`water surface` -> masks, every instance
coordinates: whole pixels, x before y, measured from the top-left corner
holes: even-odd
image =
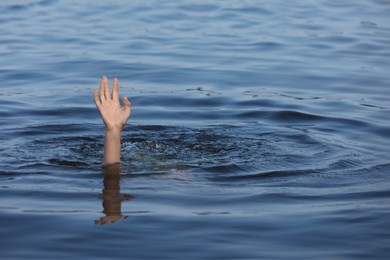
[[[389,108],[390,6],[387,1],[361,0],[346,4],[326,1],[191,1],[171,2],[155,0],[145,1],[27,1],[1,1],[0,6],[0,142],[0,229],[1,234],[0,257],[5,258],[98,258],[241,259],[277,258],[343,258],[385,259],[389,252],[390,234],[390,139]],[[119,78],[121,94],[128,96],[132,103],[132,116],[123,133],[121,168],[102,169],[104,127],[93,102],[93,90],[98,87],[102,75]]]

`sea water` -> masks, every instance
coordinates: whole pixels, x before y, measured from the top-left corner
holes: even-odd
[[[390,3],[386,0],[332,1],[257,1],[253,0],[203,1],[123,1],[60,1],[9,1],[0,2],[0,258],[51,259],[145,259],[260,259],[264,258],[327,259],[385,259],[390,252]],[[132,103],[132,116],[122,135],[122,158],[120,167],[102,168],[104,127],[93,101],[93,90],[97,89],[102,75],[119,78],[121,95],[127,95]]]

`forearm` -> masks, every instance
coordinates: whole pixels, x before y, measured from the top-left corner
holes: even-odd
[[[121,130],[106,130],[105,136],[104,151],[104,163],[105,165],[112,164],[120,162],[120,155],[121,135]]]

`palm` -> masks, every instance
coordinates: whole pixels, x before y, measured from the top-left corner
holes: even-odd
[[[123,98],[124,109],[122,109],[119,100],[118,85],[118,81],[115,77],[113,85],[112,94],[111,96],[107,78],[103,77],[100,87],[100,98],[97,90],[95,90],[94,97],[96,105],[107,129],[108,130],[115,130],[113,129],[121,130],[127,122],[130,116],[130,103],[126,97]]]

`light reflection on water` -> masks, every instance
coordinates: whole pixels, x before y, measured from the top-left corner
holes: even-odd
[[[390,153],[389,132],[389,50],[390,32],[388,15],[390,7],[385,1],[357,1],[353,3],[257,1],[187,1],[178,3],[161,1],[30,1],[1,1],[0,6],[0,89],[0,198],[0,220],[3,239],[0,248],[4,258],[35,256],[39,258],[99,257],[138,258],[302,258],[381,258],[385,255],[389,238],[388,226]],[[103,145],[103,126],[93,103],[92,94],[103,74],[119,77],[121,92],[129,97],[133,103],[132,117],[123,135],[121,168],[103,169],[101,165]]]

